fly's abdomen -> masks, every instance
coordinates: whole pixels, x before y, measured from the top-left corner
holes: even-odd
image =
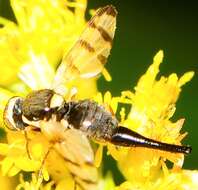
[[[90,138],[94,140],[101,141],[106,141],[110,139],[111,139],[113,133],[118,124],[118,121],[114,118],[110,112],[106,111],[103,107],[98,105],[96,102],[88,100],[83,100],[85,101],[74,102],[70,102],[70,110],[65,119],[70,123],[73,127],[82,131]]]

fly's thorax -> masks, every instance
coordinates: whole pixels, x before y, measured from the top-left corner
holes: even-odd
[[[112,116],[112,114],[106,110],[105,109],[104,107],[99,105],[95,102],[90,100],[82,100],[84,101],[75,102],[71,102],[70,104],[70,108],[67,114],[67,117],[63,117],[68,121],[68,123],[74,127],[74,128],[79,129],[85,133],[88,137],[94,140],[103,142],[106,141],[110,140],[115,128],[118,126],[118,122],[116,118]]]
[[[23,116],[24,120],[28,121],[33,123],[42,120],[49,120],[53,113],[56,112],[57,109],[63,105],[64,105],[64,98],[61,96],[57,94],[53,91],[49,89],[46,89],[42,90],[34,91],[27,95],[23,102],[22,107]]]

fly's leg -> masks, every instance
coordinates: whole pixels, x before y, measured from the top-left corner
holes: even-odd
[[[51,146],[46,153],[41,163],[41,166],[39,170],[39,177],[42,177],[42,171],[46,160],[52,148],[52,146]]]
[[[29,144],[31,139],[28,137],[28,130],[33,131],[40,131],[40,129],[39,128],[35,128],[31,126],[30,128],[28,127],[25,128],[25,130],[23,130],[25,139],[26,141],[26,151],[29,159],[32,160],[33,159],[30,152]]]
[[[70,91],[69,96],[67,100],[68,101],[70,101],[74,100],[78,92],[78,91],[76,87],[72,87],[72,89]]]
[[[26,148],[27,154],[29,159],[32,159],[29,148],[29,143],[30,139],[28,137],[27,130],[24,130],[24,134],[26,141]]]
[[[42,161],[41,164],[38,174],[38,184],[37,182],[38,186],[39,187],[43,180],[43,176],[42,172],[43,174],[43,169],[48,156],[53,147],[52,145],[50,148],[49,146],[49,148],[45,155],[44,156]]]

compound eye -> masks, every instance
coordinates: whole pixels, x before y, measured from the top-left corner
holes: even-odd
[[[20,97],[14,97],[10,99],[7,104],[4,111],[4,122],[7,128],[8,128],[12,130],[20,130],[24,128],[25,126],[25,125],[22,120],[22,115],[21,106],[23,99]]]

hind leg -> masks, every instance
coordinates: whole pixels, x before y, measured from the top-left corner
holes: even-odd
[[[38,174],[38,179],[43,179],[42,173],[43,171],[44,166],[48,156],[49,156],[50,151],[52,150],[53,146],[50,146],[48,150],[44,156],[42,161],[41,164]]]

